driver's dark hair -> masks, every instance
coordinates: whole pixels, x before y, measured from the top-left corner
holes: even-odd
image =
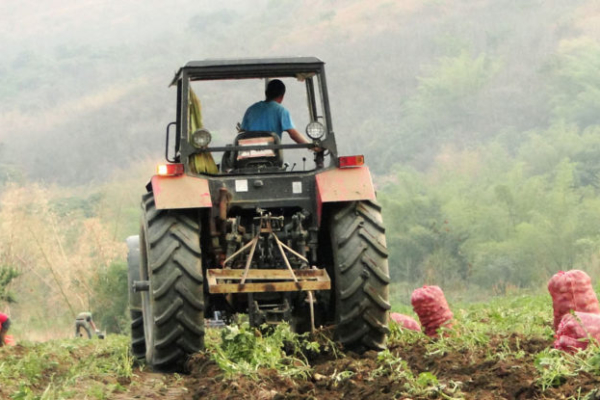
[[[273,100],[279,97],[284,95],[286,91],[286,87],[282,81],[278,79],[275,79],[268,82],[265,94],[267,101]]]

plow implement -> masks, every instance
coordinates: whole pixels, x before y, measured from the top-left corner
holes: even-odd
[[[237,293],[278,292],[329,290],[331,287],[331,282],[326,270],[320,269],[294,270],[292,274],[287,270],[279,269],[251,269],[247,271],[236,269],[209,269],[207,273],[209,292],[214,294]]]

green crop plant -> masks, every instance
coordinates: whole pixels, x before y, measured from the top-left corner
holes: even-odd
[[[330,353],[336,359],[344,357],[344,353],[342,351],[339,344],[331,339],[330,332],[322,331],[323,330],[318,330],[307,337],[307,334],[301,335],[304,343],[303,347],[308,351]]]
[[[517,360],[523,359],[527,354],[524,350],[520,348],[520,341],[518,337],[515,338],[516,345],[514,349],[512,348],[508,337],[504,337],[498,344],[495,348],[491,346],[487,348],[487,355],[486,360],[493,360],[504,361],[513,358]]]
[[[378,353],[377,362],[378,360],[379,367],[372,371],[370,377],[372,378],[376,378],[384,376],[389,378],[392,381],[399,381],[406,378],[408,374],[412,374],[406,362],[399,357],[394,355],[388,348]]]
[[[600,349],[597,344],[593,344],[588,347],[585,351],[577,354],[577,359],[580,360],[581,369],[584,371],[597,376],[600,375]]]
[[[570,377],[576,376],[577,374],[574,367],[573,357],[561,351],[554,349],[545,349],[536,356],[534,364],[539,373],[539,376],[536,381],[543,391],[547,390],[548,388],[560,386]]]
[[[104,340],[92,340],[70,339],[40,343],[21,343],[22,351],[12,352],[10,348],[5,349],[0,367],[0,381],[3,393],[7,393],[13,400],[52,400],[82,398],[87,394],[88,398],[109,398],[109,394],[125,390],[122,386],[114,381],[121,378],[131,378],[133,374],[132,367],[132,360],[129,354],[129,339],[124,336],[110,335]],[[89,386],[86,382],[94,384]]]
[[[307,378],[310,374],[310,366],[304,354],[307,350],[319,351],[319,343],[302,341],[303,336],[294,334],[288,324],[281,324],[273,328],[269,334],[262,334],[258,329],[252,328],[245,322],[238,325],[231,325],[222,329],[220,343],[213,341],[207,342],[207,349],[211,357],[229,378],[237,374],[241,374],[257,379],[259,369],[264,368],[276,369],[282,376],[302,377]],[[283,350],[285,345],[287,353]]]
[[[330,378],[333,383],[333,387],[336,387],[341,383],[347,380],[352,378],[355,374],[355,372],[349,370],[343,371],[338,372],[336,368]]]
[[[430,372],[423,372],[415,377],[412,373],[408,374],[404,387],[410,395],[427,398],[434,396],[448,400],[458,400],[464,398],[463,394],[460,389],[461,383],[452,381],[447,384],[439,382],[437,376]]]
[[[567,399],[568,400],[593,400],[597,399],[600,395],[600,389],[594,389],[584,395],[582,395],[581,390],[582,392],[582,388],[578,388],[576,396],[572,396]]]
[[[20,381],[22,382],[19,382],[18,388],[14,391],[11,397],[14,400],[25,400],[33,397],[33,393],[31,389],[29,384],[25,384],[27,383]]]
[[[406,392],[412,396],[422,396],[426,399],[433,395],[446,399],[455,399],[450,395],[462,395],[460,388],[460,383],[454,382],[447,384],[439,382],[437,376],[430,372],[422,372],[415,376],[406,361],[395,355],[388,349],[378,353],[377,359],[379,367],[371,372],[369,379],[376,379],[382,377],[387,377],[390,381],[403,382],[403,386]]]
[[[104,400],[108,399],[107,394],[103,385],[100,384],[96,384],[92,386],[87,390],[87,395],[94,399],[100,400]]]
[[[566,382],[568,378],[576,376],[582,372],[598,376],[600,375],[600,347],[593,340],[585,350],[578,351],[574,354],[570,354],[554,349],[546,349],[538,354],[535,359],[534,363],[539,373],[539,376],[536,382],[544,391],[552,387],[557,387]],[[586,398],[587,396],[578,398]]]
[[[553,333],[552,326],[547,323],[552,320],[552,302],[547,294],[523,295],[511,297],[502,297],[492,298],[488,302],[477,304],[459,305],[459,312],[455,312],[455,318],[462,323],[477,326],[485,332],[502,333],[518,333],[528,336],[539,336],[552,338]]]
[[[451,329],[441,328],[438,338],[427,345],[428,354],[445,354],[453,352],[467,352],[479,347],[488,347],[490,339],[486,328],[478,324],[467,323],[465,320],[459,322]]]
[[[407,329],[403,329],[396,323],[390,323],[389,328],[390,332],[388,338],[388,344],[390,347],[399,346],[410,346],[425,338],[422,333]]]

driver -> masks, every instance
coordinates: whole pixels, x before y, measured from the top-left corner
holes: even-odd
[[[277,78],[269,82],[265,91],[266,99],[258,102],[250,106],[246,111],[242,120],[241,129],[245,131],[264,131],[275,132],[281,138],[283,131],[287,131],[291,139],[300,144],[310,143],[308,139],[295,129],[289,112],[285,107],[281,105],[285,94],[286,88],[283,82]]]

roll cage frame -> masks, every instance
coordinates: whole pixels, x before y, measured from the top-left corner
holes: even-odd
[[[317,168],[323,167],[323,160],[325,150],[330,155],[332,163],[337,163],[337,150],[333,128],[325,73],[324,62],[314,57],[295,57],[291,58],[241,59],[219,59],[213,60],[191,61],[177,71],[170,85],[177,87],[177,120],[167,125],[166,140],[166,160],[172,163],[183,162],[188,173],[188,160],[191,155],[206,152],[220,152],[232,150],[289,149],[318,147],[324,150],[316,154],[316,160]],[[308,144],[284,144],[263,146],[232,146],[210,147],[203,149],[196,148],[189,143],[188,124],[189,97],[190,83],[197,81],[251,79],[271,79],[274,78],[294,78],[305,82],[307,102],[310,120],[322,123],[326,132],[322,140],[315,140]],[[175,145],[173,157],[169,157],[171,129],[175,126]],[[323,115],[318,115],[318,101]],[[319,89],[317,94],[315,87]]]

